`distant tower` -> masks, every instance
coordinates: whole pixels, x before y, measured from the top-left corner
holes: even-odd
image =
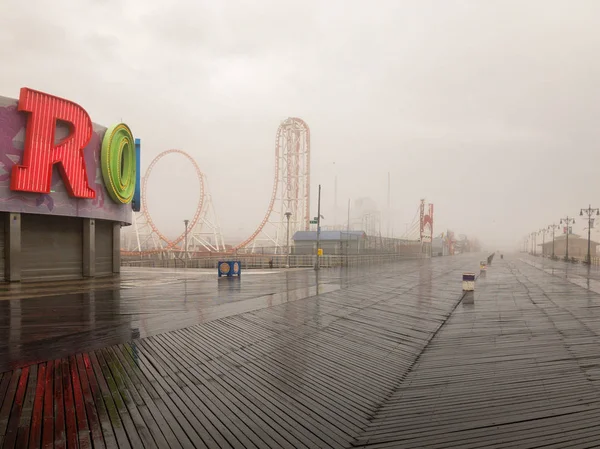
[[[422,252],[426,253],[431,256],[431,245],[433,237],[433,211],[434,209],[433,204],[429,203],[427,213],[425,213],[425,199],[422,199],[420,206],[420,238],[422,246]]]

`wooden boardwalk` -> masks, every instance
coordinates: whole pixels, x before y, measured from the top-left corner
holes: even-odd
[[[199,447],[224,448],[477,447],[591,447],[600,443],[600,336],[600,296],[560,276],[554,276],[516,259],[494,262],[486,278],[478,281],[475,296],[461,301],[460,273],[477,266],[478,258],[446,258],[372,271],[372,277],[309,297],[303,297],[118,344],[26,366],[0,374],[0,448],[158,448]]]
[[[576,447],[597,447],[600,443],[600,342],[599,299],[598,295],[518,262],[503,264],[495,263],[485,280],[480,278],[473,303],[464,300],[427,347],[401,386],[381,407],[359,440],[368,448],[414,447],[447,448],[492,447],[496,448],[533,447],[557,448]]]
[[[283,272],[276,270],[246,272],[242,280],[230,278],[217,279],[215,271],[138,269],[126,268],[121,277],[111,280],[75,281],[51,283],[30,283],[19,286],[3,285],[4,291],[0,297],[0,372],[22,366],[29,361],[45,360],[50,357],[58,358],[115,344],[127,342],[133,339],[177,329],[231,315],[271,306],[292,300],[312,296],[316,293],[316,278],[312,270]],[[320,287],[323,292],[340,288],[339,274],[334,273],[321,275]]]

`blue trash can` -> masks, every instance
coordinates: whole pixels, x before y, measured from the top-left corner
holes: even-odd
[[[230,277],[235,276],[241,276],[241,261],[218,261],[218,277],[226,276]]]

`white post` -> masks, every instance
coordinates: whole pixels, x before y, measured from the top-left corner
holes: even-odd
[[[287,219],[287,230],[286,234],[287,250],[287,255],[286,268],[290,268],[290,248],[289,231],[291,212],[287,211],[289,212],[284,213]]]

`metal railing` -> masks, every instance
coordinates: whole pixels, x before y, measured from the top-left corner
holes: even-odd
[[[367,246],[358,248],[356,246],[350,247],[343,245],[339,245],[335,247],[325,244],[324,252],[328,255],[339,256],[345,256],[389,254],[415,255],[421,252],[421,248],[420,243],[409,242],[411,244],[398,244],[392,247]],[[240,248],[236,250],[234,254],[241,255],[287,255],[286,247],[257,247],[255,248]],[[303,246],[299,247],[290,246],[290,255],[302,255],[313,256],[316,252],[316,246],[312,247]]]
[[[587,264],[587,255],[585,256],[569,257],[569,262],[574,263],[578,263]],[[600,266],[600,256],[591,256],[591,266]],[[540,257],[545,258],[552,259],[552,256],[545,254],[544,255],[540,254],[534,254],[528,253],[532,256]],[[558,255],[552,260],[561,261],[565,261],[564,255]]]
[[[288,257],[284,255],[267,256],[257,255],[239,255],[219,256],[186,259],[149,259],[145,260],[122,258],[121,265],[127,267],[166,268],[216,269],[219,261],[228,260],[236,260],[241,262],[243,268],[250,269],[256,269],[285,268],[288,263]],[[418,259],[424,258],[424,255],[379,254],[368,254],[364,255],[325,255],[320,257],[320,268],[327,268],[385,263],[403,260]],[[310,255],[289,255],[289,268],[307,268],[314,267],[316,260],[316,256]]]

